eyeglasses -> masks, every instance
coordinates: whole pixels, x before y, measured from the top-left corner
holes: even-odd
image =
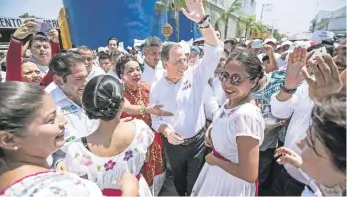
[[[242,78],[241,76],[237,74],[232,74],[230,77],[229,74],[226,72],[223,72],[219,73],[219,80],[222,82],[226,82],[229,78],[229,82],[233,85],[236,85],[237,86],[241,84],[245,79],[254,79],[254,77],[246,77]]]

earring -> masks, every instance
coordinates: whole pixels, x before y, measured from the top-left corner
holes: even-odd
[[[18,146],[14,146],[13,149],[14,150],[18,150]]]

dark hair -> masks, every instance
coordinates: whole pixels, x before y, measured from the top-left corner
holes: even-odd
[[[29,42],[29,47],[30,49],[34,41],[45,42],[51,43],[50,42],[50,41],[48,37],[43,35],[37,34],[31,38]]]
[[[13,134],[17,136],[24,136],[26,133],[27,127],[31,122],[37,113],[38,109],[41,109],[43,96],[45,95],[45,91],[41,89],[38,85],[29,83],[21,82],[5,82],[0,84],[0,131],[5,131]],[[3,165],[1,160],[6,156],[3,151],[0,147],[0,167],[4,166]]]
[[[133,61],[137,62],[137,58],[134,56],[130,54],[127,54],[119,58],[116,64],[116,72],[118,77],[121,78],[121,74],[124,74],[125,66],[125,64],[131,61]]]
[[[104,53],[100,53],[99,58],[99,60],[109,59],[111,62],[111,56],[106,53],[102,52]]]
[[[112,37],[108,39],[108,45],[111,40],[115,40],[117,43],[117,48],[119,44],[118,38],[117,40],[115,37]]]
[[[262,58],[262,62],[264,63],[264,61],[269,60],[269,56],[268,55],[264,55]]]
[[[161,53],[161,61],[164,62],[168,61],[170,56],[170,53],[171,49],[182,48],[183,48],[181,44],[173,42],[167,42],[163,45]],[[202,51],[201,49],[200,51]],[[201,55],[201,52],[200,53]]]
[[[224,42],[224,44],[228,44],[229,43],[233,46],[237,44],[238,43],[236,39],[234,38],[230,39],[226,39]]]
[[[146,49],[145,48],[154,46],[155,47],[160,47],[162,46],[162,42],[161,42],[160,38],[159,38],[155,36],[150,36],[152,37],[148,37],[143,44],[143,45],[142,49]]]
[[[109,121],[115,118],[120,109],[121,104],[124,99],[123,96],[123,87],[119,80],[109,75],[100,75],[91,79],[87,84],[84,91],[82,99],[82,105],[89,119],[100,119],[105,121]]]
[[[259,79],[256,84],[254,88],[251,89],[252,92],[256,91],[260,88],[259,84],[259,80],[263,78],[264,76],[264,70],[262,65],[259,59],[254,53],[248,52],[245,48],[239,47],[240,48],[235,48],[231,54],[225,65],[229,64],[229,63],[234,61],[239,63],[243,65],[245,67],[245,71],[247,72],[250,77],[250,81],[251,80]]]
[[[312,131],[310,136],[308,145],[314,150],[317,155],[319,155],[314,147],[315,142],[314,137],[320,141],[326,148],[330,154],[330,158],[335,168],[341,172],[346,173],[346,95],[344,91],[340,93],[331,95],[324,99],[321,103],[317,103],[314,108],[312,114]]]
[[[71,68],[75,67],[77,63],[83,63],[85,62],[85,58],[75,52],[65,52],[63,53],[59,53],[52,58],[49,64],[49,69],[52,73],[52,74],[63,78],[63,81],[66,82],[66,77],[71,74]]]

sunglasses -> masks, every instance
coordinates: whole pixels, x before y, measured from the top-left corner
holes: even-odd
[[[226,72],[222,72],[220,73],[219,74],[219,79],[221,82],[225,82],[229,80],[230,84],[238,86],[239,85],[246,79],[254,79],[254,77],[246,77],[242,78],[240,75],[236,74],[232,74],[231,76]]]

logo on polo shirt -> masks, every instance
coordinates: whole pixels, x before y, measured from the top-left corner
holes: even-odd
[[[68,106],[62,107],[61,109],[61,113],[64,115],[66,115],[78,112],[78,107],[74,105],[70,105]]]
[[[187,89],[190,88],[191,88],[191,84],[189,80],[186,80],[183,84],[183,86],[182,91]]]

